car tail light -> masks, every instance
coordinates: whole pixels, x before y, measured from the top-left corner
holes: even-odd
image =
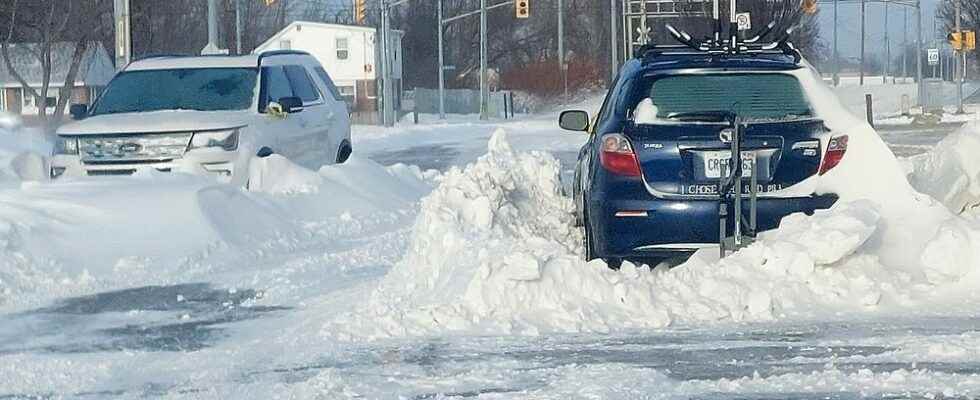
[[[601,164],[609,171],[615,174],[625,176],[636,177],[641,175],[641,173],[636,156],[628,139],[623,134],[606,134],[602,138],[600,157]]]
[[[828,145],[823,161],[820,168],[819,174],[823,175],[838,165],[842,160],[847,150],[849,137],[846,135],[831,138]]]

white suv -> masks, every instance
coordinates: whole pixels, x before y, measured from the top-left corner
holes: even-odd
[[[212,175],[222,181],[238,185],[248,185],[249,162],[255,157],[265,157],[274,153],[282,155],[303,166],[314,169],[323,165],[344,162],[351,154],[349,111],[330,77],[316,59],[303,51],[278,51],[246,56],[154,57],[134,62],[114,77],[93,106],[75,105],[70,110],[75,121],[59,128],[50,170],[51,178],[114,175],[129,175],[142,168]]]

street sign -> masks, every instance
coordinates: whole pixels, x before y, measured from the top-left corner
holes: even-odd
[[[740,13],[736,15],[737,26],[739,31],[747,31],[752,29],[751,18],[751,13]]]
[[[940,53],[939,49],[928,49],[928,64],[931,66],[935,66],[939,64],[940,60]]]

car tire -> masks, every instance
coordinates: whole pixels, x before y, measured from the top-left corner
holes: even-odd
[[[594,252],[593,242],[594,240],[592,236],[590,223],[587,214],[583,213],[583,223],[581,224],[583,232],[583,236],[584,256],[586,263],[596,258]]]
[[[606,258],[608,259],[604,259],[604,261],[610,269],[616,270],[620,269],[624,261],[620,258]]]
[[[341,145],[338,149],[336,163],[341,164],[345,163],[350,157],[352,153],[352,149],[349,143],[345,141]]]

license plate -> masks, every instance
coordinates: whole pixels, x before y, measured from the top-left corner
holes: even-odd
[[[729,176],[731,169],[730,163],[731,161],[731,151],[712,151],[703,153],[705,178],[721,178],[723,169]],[[742,177],[748,177],[752,175],[753,161],[756,156],[755,152],[747,151],[741,153],[742,165]]]
[[[681,187],[681,194],[688,195],[708,195],[715,196],[719,194],[719,189],[717,184],[694,184],[690,185],[685,185]],[[757,193],[762,194],[783,190],[783,184],[757,184]],[[743,184],[741,192],[744,195],[748,195],[751,191],[751,184]],[[730,192],[730,193],[734,193],[734,186]]]

